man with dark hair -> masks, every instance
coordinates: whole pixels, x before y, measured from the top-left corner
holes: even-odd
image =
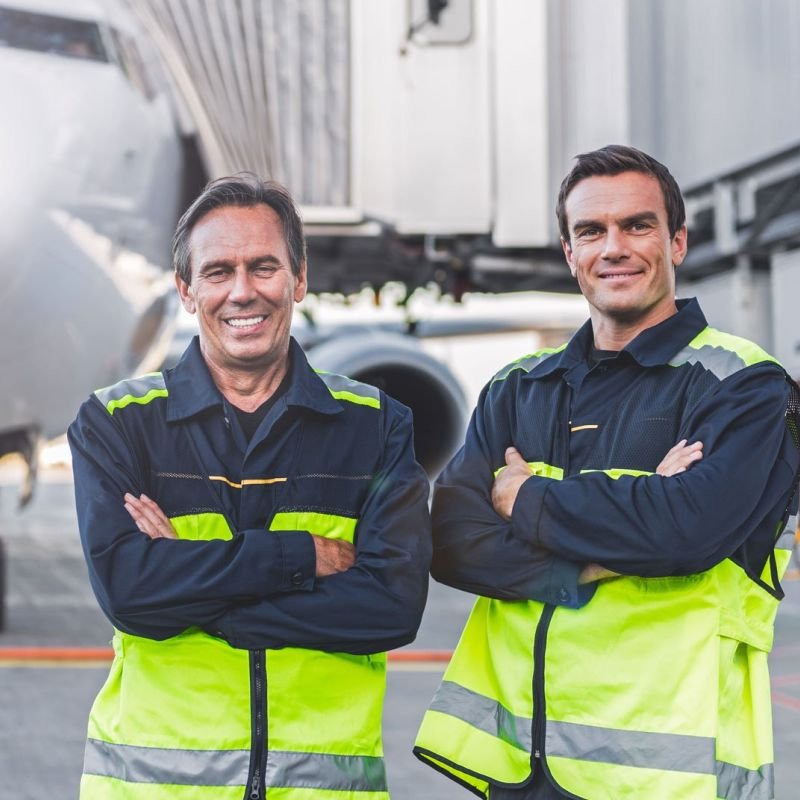
[[[91,581],[101,607],[114,626],[115,661],[91,711],[81,798],[285,798],[388,798],[380,738],[386,650],[413,641],[425,603],[430,555],[427,477],[414,459],[410,411],[373,387],[313,370],[289,332],[293,305],[305,296],[307,270],[302,225],[289,193],[280,185],[245,175],[213,181],[180,219],[173,247],[177,289],[185,309],[198,316],[199,332],[175,368],[126,381],[93,393],[69,430],[80,531]]]
[[[767,666],[782,573],[788,561],[793,500],[800,463],[800,394],[785,371],[757,345],[709,327],[696,301],[675,299],[675,270],[686,256],[687,234],[680,191],[665,166],[631,147],[611,146],[581,156],[562,184],[557,210],[565,257],[590,308],[590,320],[562,347],[544,349],[504,367],[483,390],[462,447],[436,482],[433,505],[435,579],[479,595],[458,647],[423,722],[414,751],[420,759],[489,800],[574,797],[595,800],[671,798],[772,798],[773,790],[770,693]]]

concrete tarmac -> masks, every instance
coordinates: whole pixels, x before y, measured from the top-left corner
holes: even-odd
[[[0,466],[0,534],[5,542],[8,564],[8,627],[0,636],[0,647],[106,647],[112,634],[109,624],[98,610],[89,586],[78,539],[69,470],[45,471],[32,504],[20,513],[16,509],[15,471]],[[71,800],[77,796],[87,716],[91,702],[109,669],[106,662],[0,662],[0,800]],[[427,662],[390,668],[384,721],[386,754],[393,800],[464,800],[472,795],[413,759],[410,749],[419,721],[441,677],[443,664]],[[775,647],[771,657],[776,755],[776,800],[794,800],[800,796],[800,642],[800,581],[785,581],[787,595],[778,614]],[[418,639],[409,649],[449,650],[454,646],[473,599],[468,595],[432,583],[429,603]]]

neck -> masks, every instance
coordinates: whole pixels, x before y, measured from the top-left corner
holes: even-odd
[[[206,363],[214,383],[225,398],[236,407],[244,411],[253,411],[272,396],[279,387],[287,373],[289,362],[288,355],[284,358],[272,363],[255,367],[221,367],[206,359]]]
[[[590,309],[595,347],[600,350],[619,351],[623,349],[643,331],[660,323],[677,313],[677,306],[673,304],[669,307],[664,307],[657,312],[648,314],[645,318],[633,319],[615,318],[600,314],[594,307]]]

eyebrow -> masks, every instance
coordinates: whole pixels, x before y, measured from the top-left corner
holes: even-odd
[[[658,216],[656,212],[647,210],[631,215],[618,220],[621,226],[625,227],[638,222],[658,223]],[[604,227],[603,223],[597,220],[587,219],[579,219],[572,225],[572,230],[577,231],[583,228],[590,227]]]

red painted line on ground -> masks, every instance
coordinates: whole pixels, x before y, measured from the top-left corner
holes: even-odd
[[[772,700],[774,704],[799,712],[800,712],[800,698],[796,698],[782,693],[773,691],[772,694]]]
[[[0,662],[7,661],[63,661],[67,662],[100,661],[109,661],[113,659],[113,652],[112,648],[75,647],[0,647]],[[448,662],[452,655],[452,651],[446,650],[399,650],[388,653],[388,659],[393,662]]]
[[[397,650],[388,653],[388,660],[398,662],[449,662],[453,654],[452,650]]]
[[[786,675],[772,676],[771,681],[774,686],[783,686],[800,684],[800,674],[788,674]]]

